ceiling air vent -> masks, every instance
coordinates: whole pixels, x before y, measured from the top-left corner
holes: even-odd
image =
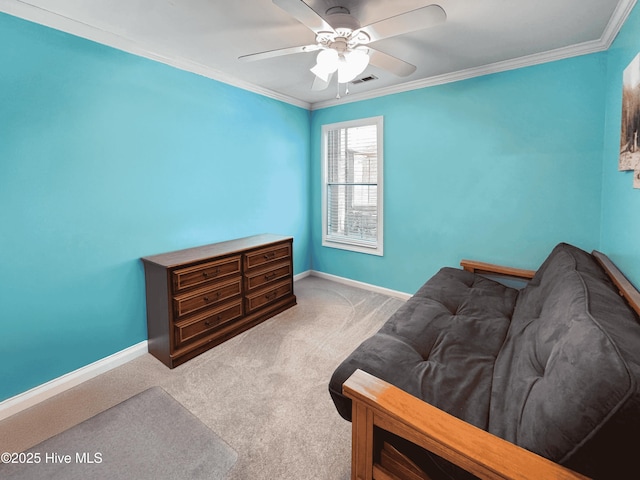
[[[377,79],[379,78],[374,75],[368,75],[368,76],[358,79],[353,80],[351,83],[354,85],[372,81]]]

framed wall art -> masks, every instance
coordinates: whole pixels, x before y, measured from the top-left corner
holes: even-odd
[[[634,170],[634,188],[640,188],[640,52],[623,71],[623,90],[619,166],[619,171]]]

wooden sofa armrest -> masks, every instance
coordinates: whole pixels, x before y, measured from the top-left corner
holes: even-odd
[[[374,426],[395,434],[412,442],[484,479],[587,479],[584,476],[467,423],[361,370],[357,370],[343,385],[343,393],[353,401],[352,430],[352,480],[395,479],[402,477],[387,472],[384,467],[377,463],[374,453]],[[419,478],[410,475],[406,478]]]
[[[619,290],[620,295],[624,297],[633,310],[640,316],[640,293],[611,260],[604,254],[594,250],[592,254]]]
[[[460,263],[463,269],[473,273],[486,274],[496,274],[528,280],[532,279],[536,272],[535,270],[529,270],[509,267],[471,260],[462,259]]]

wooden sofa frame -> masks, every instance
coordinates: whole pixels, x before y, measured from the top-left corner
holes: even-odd
[[[426,474],[405,456],[373,433],[379,429],[395,434],[457,465],[481,479],[585,479],[586,477],[463,421],[361,370],[357,370],[343,385],[343,393],[352,400],[352,480],[430,480]],[[632,308],[640,315],[640,294],[606,255],[595,251],[592,253]],[[462,259],[461,265],[465,270],[481,274],[498,275],[527,280],[532,278],[536,271],[518,269]]]

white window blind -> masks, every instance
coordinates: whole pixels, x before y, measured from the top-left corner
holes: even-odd
[[[382,187],[381,183],[382,167],[382,117],[323,126],[324,160],[324,172],[323,199],[324,206],[323,245],[382,255]]]

